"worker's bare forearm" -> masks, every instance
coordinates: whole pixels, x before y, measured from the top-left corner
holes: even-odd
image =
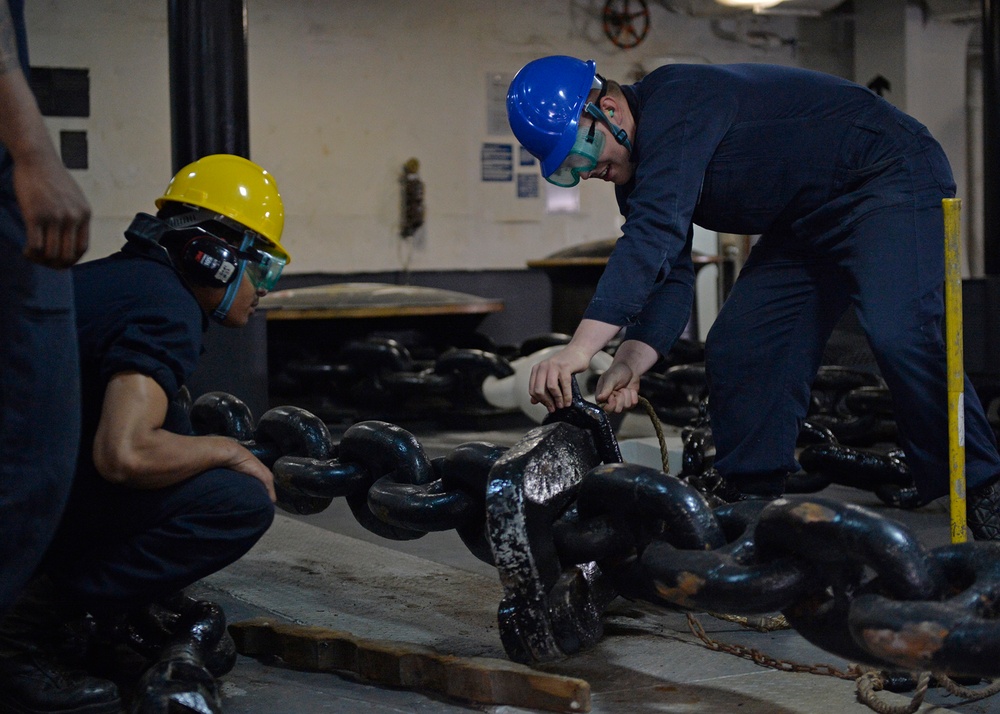
[[[224,436],[204,436],[177,434],[163,427],[170,402],[162,387],[150,376],[136,372],[121,372],[113,376],[108,384],[93,447],[94,464],[100,474],[109,481],[137,488],[160,488],[177,483],[209,469],[225,467],[267,480],[270,472],[244,447],[235,440]]]
[[[590,319],[582,319],[567,347],[577,350],[582,354],[586,355],[588,359],[605,347],[610,340],[616,336],[621,328],[612,324]]]
[[[615,352],[614,362],[626,364],[636,376],[644,374],[655,365],[660,356],[656,349],[646,343],[636,340],[624,340]]]
[[[95,441],[94,461],[99,473],[110,482],[141,489],[158,489],[181,482],[199,473],[215,468],[236,468],[241,461],[252,458],[247,450],[234,440],[223,436],[189,436],[176,434],[162,429],[155,429],[144,436],[113,448],[101,447],[102,441]]]

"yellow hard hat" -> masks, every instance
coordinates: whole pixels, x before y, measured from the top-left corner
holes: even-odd
[[[287,262],[292,259],[280,243],[284,222],[283,203],[273,176],[258,165],[242,157],[229,154],[216,154],[204,157],[185,166],[171,179],[164,194],[154,202],[157,208],[162,208],[164,202],[173,201],[207,209],[230,218],[258,234],[275,248],[275,254]]]

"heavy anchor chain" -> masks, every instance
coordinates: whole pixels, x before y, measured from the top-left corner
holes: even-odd
[[[349,428],[335,447],[320,420],[291,406],[270,410],[251,431],[232,397],[216,394],[199,397],[190,410],[196,430],[211,424],[237,435],[274,470],[280,506],[296,513],[313,513],[336,497],[347,497],[358,520],[372,531],[393,539],[415,538],[433,530],[456,530],[472,553],[497,567],[505,595],[498,609],[501,641],[509,657],[520,662],[545,662],[575,654],[595,644],[602,637],[601,616],[618,594],[678,610],[754,615],[780,612],[807,641],[850,661],[888,671],[931,671],[942,676],[984,678],[1000,674],[1000,543],[967,543],[926,550],[906,527],[865,508],[828,499],[801,496],[712,507],[701,492],[686,481],[645,466],[623,463],[604,411],[582,399],[576,387],[572,406],[554,413],[509,450],[483,441],[463,444],[446,457],[430,460],[410,432],[384,422],[362,422]]]
[[[556,412],[497,460],[490,471],[486,497],[487,528],[494,559],[505,594],[497,612],[501,639],[508,656],[516,662],[549,661],[590,647],[602,637],[601,615],[615,594],[605,583],[599,567],[593,562],[563,569],[558,555],[553,523],[571,504],[587,470],[602,462],[621,462],[621,454],[604,411],[584,401],[575,378],[572,384],[573,405]]]
[[[822,365],[818,371],[811,390],[811,404],[808,417],[813,423],[830,429],[840,443],[852,446],[868,446],[881,441],[895,441],[897,435],[892,402],[887,386],[880,376],[869,371],[837,365]]]
[[[887,505],[900,508],[913,508],[925,504],[914,486],[903,450],[897,449],[884,453],[864,449],[880,442],[894,442],[897,435],[891,398],[883,380],[869,371],[825,364],[819,370],[812,386],[810,408],[798,440],[803,449],[800,459],[802,470],[788,477],[785,493],[815,493],[834,483],[871,491]],[[681,428],[684,446],[681,476],[709,494],[722,480],[713,472],[714,446],[706,413],[710,399],[704,363],[675,364],[661,372],[651,371],[642,376],[641,392],[658,420]]]
[[[915,487],[902,449],[894,449],[882,453],[841,444],[831,429],[822,423],[809,418],[802,424],[797,445],[803,447],[798,457],[801,470],[786,477],[785,492],[791,494],[815,493],[835,483],[872,492],[886,505],[906,509],[918,507],[925,504]],[[681,431],[683,444],[682,467],[679,476],[710,496],[721,483],[721,479],[713,468],[715,451],[711,428],[707,418],[708,398],[701,403],[699,416]]]
[[[225,617],[219,605],[206,601],[194,601],[180,617],[180,621],[175,627],[176,632],[165,644],[156,660],[143,674],[136,687],[136,694],[130,705],[129,714],[170,714],[181,711],[193,714],[222,714],[221,698],[216,681],[207,664],[225,633]]]
[[[350,404],[379,405],[402,404],[411,398],[436,396],[448,401],[455,408],[472,407],[489,408],[481,390],[482,381],[488,376],[505,377],[513,374],[513,368],[506,358],[485,350],[465,348],[449,348],[432,360],[415,360],[408,348],[395,339],[381,336],[348,342],[340,351],[335,361],[324,362],[293,360],[286,365],[284,376],[295,384],[329,392],[331,396],[340,397]]]
[[[347,429],[336,446],[324,422],[305,410],[292,406],[275,407],[264,414],[254,430],[250,413],[238,398],[221,392],[211,392],[196,399],[190,413],[194,432],[223,434],[238,440],[273,471],[279,507],[294,513],[308,515],[325,510],[338,496],[346,499],[357,521],[373,533],[394,540],[413,540],[433,531],[456,530],[470,551],[480,559],[492,564],[492,555],[485,532],[485,494],[489,470],[506,448],[484,442],[463,443],[446,457],[430,460],[412,434],[396,425],[375,420],[356,423]]]

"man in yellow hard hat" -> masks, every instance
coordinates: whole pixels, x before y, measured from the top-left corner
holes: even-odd
[[[226,437],[194,435],[188,415],[177,397],[197,365],[210,319],[229,327],[245,326],[262,295],[273,288],[290,257],[281,244],[283,204],[273,177],[258,165],[236,155],[211,155],[180,169],[156,203],[157,215],[138,213],[125,233],[126,243],[119,253],[74,268],[82,392],[82,444],[72,493],[59,530],[38,576],[0,628],[0,701],[17,711],[118,712],[119,699],[94,701],[88,689],[72,678],[47,676],[63,660],[65,639],[53,634],[86,616],[96,624],[97,644],[142,641],[145,656],[154,656],[166,633],[140,632],[152,609],[176,608],[174,623],[193,602],[177,594],[184,588],[240,558],[272,523],[275,497],[272,472],[237,441]],[[206,664],[215,677],[232,667],[235,656],[231,640],[224,639]]]

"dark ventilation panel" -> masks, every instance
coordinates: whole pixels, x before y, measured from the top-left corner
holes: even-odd
[[[90,117],[89,80],[89,70],[51,67],[30,67],[30,85],[36,97],[42,115],[52,117]]]
[[[88,150],[87,135],[85,131],[65,131],[60,131],[60,152],[63,163],[67,169],[88,169]]]

